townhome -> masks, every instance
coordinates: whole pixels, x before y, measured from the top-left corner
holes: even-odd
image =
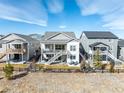
[[[99,51],[99,52],[102,58],[102,61],[107,62],[111,59],[115,61],[120,61],[117,59],[118,43],[118,37],[112,33],[110,32],[105,32],[89,31],[85,31],[81,34],[80,39],[80,41],[83,48],[82,48],[85,53],[83,54],[87,54],[89,59],[90,59],[92,63],[93,59],[93,57],[97,51],[98,49]]]
[[[0,35],[0,39],[4,37],[3,35]]]
[[[23,63],[30,59],[35,53],[36,50],[40,47],[40,43],[39,41],[32,38],[26,35],[11,33],[13,34],[10,34],[6,36],[1,39],[0,40],[0,62],[8,61],[12,63]]]
[[[71,65],[78,65],[79,61],[79,40],[78,40],[73,32],[46,32],[44,36],[42,37],[41,42],[41,63],[51,64],[58,63],[65,63]]]

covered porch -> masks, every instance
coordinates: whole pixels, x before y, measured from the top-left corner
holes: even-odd
[[[28,42],[26,42],[22,40],[16,39],[18,40],[14,40],[7,42],[7,50],[6,48],[7,52],[7,57],[8,59],[7,60],[11,62],[15,62],[16,63],[26,61],[29,59],[29,53]]]
[[[60,43],[62,44],[56,43],[52,44],[44,44],[44,48],[42,48],[41,53],[42,54],[41,57],[41,62],[45,63],[48,62],[46,63],[54,61],[54,63],[62,63],[67,61],[67,44],[63,43],[64,44]]]
[[[107,62],[108,60],[108,53],[110,53],[109,49],[110,51],[110,46],[101,42],[98,42],[94,43],[88,46],[90,46],[90,51],[89,52],[90,56],[90,60],[93,62],[94,55],[98,53],[100,55],[101,59],[101,61]]]

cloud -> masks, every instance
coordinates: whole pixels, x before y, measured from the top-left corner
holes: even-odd
[[[62,29],[66,28],[66,25],[61,25],[58,27]]]
[[[124,29],[124,1],[122,0],[76,0],[78,6],[80,7],[81,13],[84,16],[90,15],[94,15],[96,14],[100,16],[101,16],[101,18],[103,23],[103,27],[106,27],[112,29]]]
[[[54,13],[59,13],[63,11],[64,7],[64,1],[62,0],[46,0],[46,4],[49,11],[49,12]]]
[[[13,0],[1,0],[0,5],[0,19],[4,19],[14,21],[27,23],[31,24],[35,24],[41,26],[47,26],[47,22],[48,18],[47,17],[47,13],[45,9],[40,0],[19,0],[21,1]]]

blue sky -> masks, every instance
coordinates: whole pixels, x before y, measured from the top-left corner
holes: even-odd
[[[78,37],[81,33],[83,31],[110,31],[114,33],[121,38],[123,38],[124,36],[124,1],[122,0],[0,0],[0,34],[17,33],[28,34],[35,33],[42,34],[46,31],[74,31]]]

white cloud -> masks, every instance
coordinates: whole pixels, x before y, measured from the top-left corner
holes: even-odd
[[[42,4],[38,4],[41,2],[34,0],[36,1],[32,0],[21,0],[21,4],[19,3],[15,6],[12,2],[12,0],[8,0],[5,4],[5,2],[0,2],[0,18],[3,19],[14,21],[22,22],[31,24],[35,24],[41,26],[47,26],[47,14],[45,10],[45,9]],[[28,7],[27,5],[28,3]]]
[[[58,27],[62,29],[66,28],[66,25],[61,25]]]
[[[64,8],[64,4],[63,0],[46,0],[46,2],[49,12],[54,13],[58,13],[62,12]]]
[[[106,27],[112,29],[124,29],[124,1],[122,0],[76,0],[78,5],[79,6],[81,10],[81,14],[84,16],[98,14],[96,15],[100,15],[103,22],[103,27]]]

